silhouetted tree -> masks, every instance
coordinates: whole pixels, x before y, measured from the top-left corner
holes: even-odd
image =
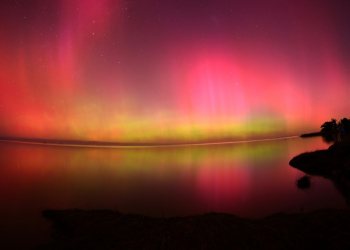
[[[337,142],[338,140],[342,140],[350,137],[350,118],[345,118],[341,119],[337,124],[337,119],[332,118],[331,121],[326,121],[321,127],[321,132],[333,131],[335,133],[326,133],[322,134],[323,140],[328,143],[333,142]]]
[[[338,122],[345,128],[349,128],[350,124],[350,120],[346,118],[344,118],[340,120],[342,121]]]
[[[321,126],[322,129],[320,130],[323,132],[335,130],[338,128],[337,124],[337,120],[333,118],[332,117],[331,121],[327,121],[322,125]]]
[[[341,135],[348,134],[350,131],[350,120],[346,118],[342,118],[338,124],[338,128],[341,134]]]

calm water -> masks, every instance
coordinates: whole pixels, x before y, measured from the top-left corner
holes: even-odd
[[[287,165],[291,158],[303,152],[327,148],[321,137],[304,139],[300,138],[232,144],[174,147],[134,148],[106,148],[70,147],[35,145],[0,142],[0,203],[0,237],[15,249],[25,246],[32,246],[50,240],[50,224],[40,216],[43,209],[64,209],[73,208],[96,209],[116,209],[122,212],[163,216],[196,214],[213,211],[231,213],[245,217],[261,217],[281,211],[286,212],[306,211],[327,207],[346,208],[345,200],[330,180],[319,177],[312,177],[313,186],[308,190],[299,190],[294,183],[303,173]]]

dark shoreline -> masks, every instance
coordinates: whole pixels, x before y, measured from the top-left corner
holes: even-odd
[[[325,150],[318,150],[313,152],[309,152],[303,153],[293,158],[289,163],[291,166],[296,168],[308,174],[323,176],[323,177],[331,179],[345,179],[350,181],[350,139],[349,137],[336,142],[327,149]]]
[[[307,152],[299,155],[293,158],[289,163],[292,167],[299,169],[307,174],[312,175],[321,176],[328,179],[332,181],[334,185],[338,190],[344,197],[346,201],[346,204],[350,206],[350,137],[348,136],[341,140],[336,142],[327,149],[325,150],[319,150],[312,152]]]
[[[209,213],[201,215],[182,217],[161,218],[132,214],[124,214],[109,210],[97,210],[89,211],[75,209],[77,210],[47,210],[43,212],[44,217],[52,221],[55,229],[53,234],[54,242],[39,247],[38,249],[174,249],[350,249],[350,210],[325,209],[304,213],[297,213],[291,214],[279,213],[260,219],[250,219],[240,218],[234,215],[219,213]]]
[[[337,129],[332,131],[320,132],[308,133],[300,135],[300,137],[304,138],[311,137],[326,135],[330,135],[338,133]]]

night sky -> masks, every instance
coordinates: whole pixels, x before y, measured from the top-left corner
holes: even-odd
[[[277,0],[255,1],[239,1],[137,0],[133,1],[115,0],[59,0],[53,1],[1,0],[0,8],[0,136],[48,139],[109,141],[118,142],[151,142],[155,143],[219,141],[266,138],[319,131],[322,123],[333,118],[349,117],[350,43],[350,1]]]

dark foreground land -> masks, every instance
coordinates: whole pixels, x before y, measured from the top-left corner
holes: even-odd
[[[108,210],[87,211],[83,210],[48,210],[43,212],[44,216],[53,222],[55,230],[53,234],[54,241],[50,244],[39,247],[39,249],[350,249],[350,210],[325,209],[306,213],[286,214],[280,213],[261,219],[246,219],[227,214],[213,213],[186,217],[156,218],[142,215],[126,214]],[[314,152],[301,154],[290,161],[290,165],[299,169],[310,175],[319,175],[331,180],[349,203],[350,191],[350,140],[344,140],[334,144],[327,150],[322,150]]]
[[[325,209],[308,213],[288,214],[279,213],[262,219],[254,220],[239,218],[233,215],[218,213],[210,213],[196,216],[165,218],[155,218],[141,215],[123,214],[114,211],[104,210],[87,211],[83,210],[48,210],[43,212],[44,216],[53,221],[56,230],[53,234],[54,242],[38,249],[350,249],[350,210]]]
[[[345,198],[348,205],[350,205],[350,137],[337,142],[332,145],[326,150],[320,150],[313,152],[309,152],[301,154],[295,157],[291,160],[289,164],[294,167],[310,175],[315,175],[324,177],[331,180],[339,191]]]
[[[327,149],[325,150],[318,150],[314,152],[307,152],[299,155],[295,157],[290,161],[290,165],[303,171],[308,174],[319,175],[323,176],[327,178],[331,178],[342,177],[348,180],[350,176],[348,174],[350,170],[350,138],[348,137],[340,141],[336,142]]]

